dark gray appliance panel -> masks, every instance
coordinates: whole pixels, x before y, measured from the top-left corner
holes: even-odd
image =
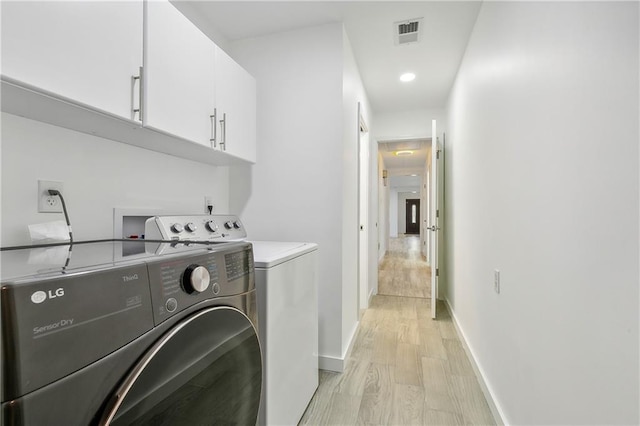
[[[153,328],[153,320],[147,268],[144,264],[88,273],[69,274],[45,281],[4,283],[1,290],[2,316],[3,382],[2,401],[8,401],[35,390],[76,371],[120,348]]]

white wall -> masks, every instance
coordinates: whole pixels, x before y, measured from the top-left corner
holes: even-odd
[[[31,244],[27,225],[65,219],[62,213],[37,213],[37,183],[38,179],[64,182],[63,192],[76,241],[113,237],[113,207],[161,209],[177,213],[203,213],[204,195],[213,195],[217,212],[223,213],[228,211],[228,168],[208,165],[182,159],[3,113],[2,118],[2,168],[1,172],[2,218],[2,246]]]
[[[639,424],[638,364],[639,236],[639,84],[638,3],[544,2],[484,2],[448,104],[446,224],[448,284],[447,299],[507,424]],[[501,270],[501,294],[492,290],[494,269]]]
[[[255,77],[257,82],[257,162],[253,169],[231,169],[230,209],[242,216],[252,239],[292,241],[311,241],[319,244],[319,349],[321,361],[341,365],[346,351],[345,343],[356,324],[357,298],[356,260],[357,248],[357,141],[357,103],[361,88],[353,63],[346,65],[343,27],[338,23],[234,42],[231,47],[232,56]],[[370,127],[372,121],[365,116]]]
[[[230,49],[230,41],[219,31],[215,27],[211,25],[207,18],[207,14],[203,12],[203,10],[201,2],[191,2],[180,0],[169,0],[173,5],[217,45],[226,52],[229,53]]]
[[[395,189],[390,189],[389,196],[389,234],[391,238],[398,238],[398,193]]]

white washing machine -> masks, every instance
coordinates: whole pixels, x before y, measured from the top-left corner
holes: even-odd
[[[253,246],[255,281],[258,303],[259,338],[263,356],[263,390],[258,421],[259,425],[297,425],[318,386],[318,296],[317,245],[312,243],[250,241]],[[157,216],[146,221],[145,234],[146,239],[173,240],[177,243],[200,242],[216,243],[237,240],[246,240],[247,234],[241,221],[234,215],[201,215],[197,216]]]
[[[317,244],[307,243],[251,241],[253,245],[256,285],[258,297],[259,335],[263,350],[264,374],[263,402],[260,409],[259,425],[294,425],[298,423],[318,386],[318,317],[317,294]]]

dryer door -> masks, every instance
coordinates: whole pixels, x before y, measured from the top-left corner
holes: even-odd
[[[214,307],[199,312],[185,319],[160,339],[146,354],[125,380],[110,402],[101,423],[105,425],[154,424],[190,424],[194,425],[221,424],[256,424],[262,384],[262,363],[260,347],[256,331],[248,317],[239,310],[229,307]]]

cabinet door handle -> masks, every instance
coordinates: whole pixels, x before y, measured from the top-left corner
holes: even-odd
[[[132,76],[132,102],[133,110],[132,119],[136,120],[135,119],[135,115],[138,114],[138,121],[143,122],[143,98],[144,94],[143,90],[143,67],[139,67],[139,76]],[[134,97],[134,93],[136,81],[138,82],[138,108],[135,108]]]
[[[214,149],[217,145],[216,139],[217,137],[217,129],[216,122],[217,112],[217,108],[214,108],[214,114],[210,115],[211,125],[211,137],[210,139],[211,145]]]
[[[220,122],[222,135],[221,138],[220,145],[223,151],[226,151],[226,113],[223,113],[223,118]]]

